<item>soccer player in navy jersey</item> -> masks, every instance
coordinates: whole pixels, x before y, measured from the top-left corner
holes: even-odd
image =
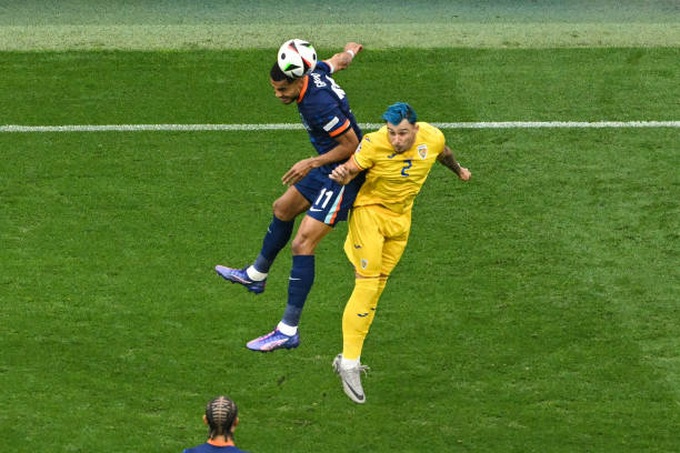
[[[205,443],[189,449],[184,449],[183,453],[248,453],[236,447],[234,440],[234,431],[239,422],[238,415],[238,409],[236,405],[232,400],[225,396],[219,396],[211,400],[207,405],[203,421],[208,427],[208,439]]]
[[[263,292],[270,267],[279,253],[292,237],[295,219],[299,215],[305,213],[291,244],[293,257],[289,280],[287,304],[281,320],[273,331],[246,343],[247,348],[254,351],[267,352],[282,348],[289,349],[296,348],[300,342],[298,327],[304,305],[315,278],[315,248],[338,222],[345,220],[363,181],[361,176],[344,186],[330,179],[329,174],[352,155],[362,138],[362,132],[352,112],[345,91],[332,79],[332,74],[349,66],[354,58],[362,49],[362,44],[351,42],[345,45],[344,50],[323,61],[319,61],[312,71],[299,78],[293,79],[285,75],[275,62],[270,72],[270,82],[278,99],[285,104],[296,104],[303,124],[318,155],[298,161],[282,176],[282,182],[289,187],[273,204],[273,217],[264,238],[260,252],[252,264],[241,269],[217,265],[215,271],[226,280],[243,285],[251,292],[258,294]]]

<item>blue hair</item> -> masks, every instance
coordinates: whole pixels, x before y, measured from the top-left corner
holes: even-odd
[[[392,124],[397,125],[402,122],[403,119],[407,119],[410,124],[415,124],[417,120],[417,116],[416,113],[410,105],[406,103],[402,102],[397,102],[397,103],[390,105],[382,116],[382,119]]]

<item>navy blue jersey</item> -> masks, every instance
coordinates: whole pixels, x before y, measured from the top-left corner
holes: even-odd
[[[297,105],[301,120],[309,135],[311,142],[318,154],[324,154],[336,147],[338,143],[333,139],[352,128],[355,132],[360,142],[362,138],[362,133],[351,110],[345,93],[339,85],[332,79],[329,65],[321,60],[312,73],[305,77]],[[334,167],[343,162],[339,162],[319,168],[324,173],[329,174]]]
[[[235,446],[218,446],[212,445],[208,443],[205,443],[189,449],[185,449],[183,453],[248,453],[245,451],[240,449]]]

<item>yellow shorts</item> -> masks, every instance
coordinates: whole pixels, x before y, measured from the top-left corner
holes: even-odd
[[[345,253],[359,275],[366,277],[376,277],[380,275],[389,275],[399,261],[405,249],[409,237],[411,221],[411,210],[403,214],[397,214],[381,206],[373,205],[353,208],[348,221],[348,233],[344,247]]]

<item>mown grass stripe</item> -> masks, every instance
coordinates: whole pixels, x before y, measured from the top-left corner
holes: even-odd
[[[151,131],[260,131],[283,130],[296,130],[304,128],[301,124],[293,123],[267,123],[263,124],[131,124],[109,125],[65,125],[43,126],[8,125],[0,126],[0,133],[34,133],[57,132],[110,132]],[[512,121],[508,122],[454,122],[432,123],[442,129],[507,129],[540,128],[680,128],[680,121],[610,121],[588,122],[553,121],[537,122]],[[363,129],[378,129],[382,123],[361,123]]]

